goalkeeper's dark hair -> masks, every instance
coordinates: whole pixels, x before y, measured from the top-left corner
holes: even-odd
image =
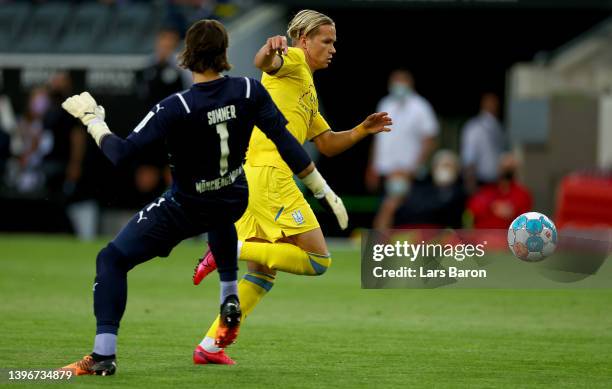
[[[197,22],[192,25],[187,32],[185,39],[185,47],[179,56],[180,66],[194,72],[201,73],[210,70],[221,72],[230,70],[231,66],[228,61],[227,56],[227,50],[229,38],[225,28],[220,22],[213,20],[205,19]]]

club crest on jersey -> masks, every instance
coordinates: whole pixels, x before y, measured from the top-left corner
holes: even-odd
[[[304,223],[304,218],[300,210],[296,210],[291,213],[292,216],[297,225],[300,225]]]

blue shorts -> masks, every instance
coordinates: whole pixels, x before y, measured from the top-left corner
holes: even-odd
[[[134,263],[140,263],[156,257],[167,257],[175,246],[184,239],[202,234],[206,232],[214,233],[219,232],[218,236],[224,237],[227,229],[235,230],[233,225],[245,211],[248,201],[248,189],[245,180],[202,199],[195,201],[178,193],[167,192],[134,215],[118,234],[111,243],[124,255]],[[231,249],[235,250],[236,244],[235,232],[233,238],[227,244],[232,245]]]

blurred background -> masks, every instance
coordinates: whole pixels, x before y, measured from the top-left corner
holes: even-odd
[[[376,135],[333,159],[318,155],[312,145],[306,145],[330,185],[343,197],[351,217],[349,232],[339,231],[332,217],[320,212],[320,220],[326,234],[340,236],[368,227],[449,227],[506,228],[513,218],[526,211],[536,210],[552,217],[559,227],[612,228],[612,1],[595,0],[349,1],[164,0],[36,1],[0,0],[0,232],[72,233],[84,240],[116,233],[134,211],[161,194],[171,182],[163,148],[149,150],[130,166],[116,170],[104,157],[82,127],[58,106],[69,95],[88,89],[105,108],[111,130],[125,137],[158,100],[190,86],[190,75],[176,66],[176,55],[188,25],[202,18],[217,18],[227,26],[230,36],[230,61],[235,68],[228,74],[260,77],[251,60],[268,36],[285,33],[288,21],[300,8],[313,8],[330,16],[337,23],[337,52],[331,66],[314,74],[321,110],[334,130],[348,130],[377,110],[390,110],[395,122],[392,133]]]

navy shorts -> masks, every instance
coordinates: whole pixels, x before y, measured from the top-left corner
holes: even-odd
[[[229,228],[235,231],[233,225],[242,215],[246,209],[248,202],[248,190],[245,180],[244,185],[234,185],[228,190],[219,191],[214,196],[201,201],[194,202],[188,198],[177,193],[167,192],[159,198],[146,206],[132,217],[111,243],[133,262],[140,263],[157,256],[162,257],[167,257],[175,246],[183,240],[195,236],[208,232],[212,233],[225,231]],[[235,246],[236,242],[227,242]],[[222,236],[226,234],[217,234]]]

